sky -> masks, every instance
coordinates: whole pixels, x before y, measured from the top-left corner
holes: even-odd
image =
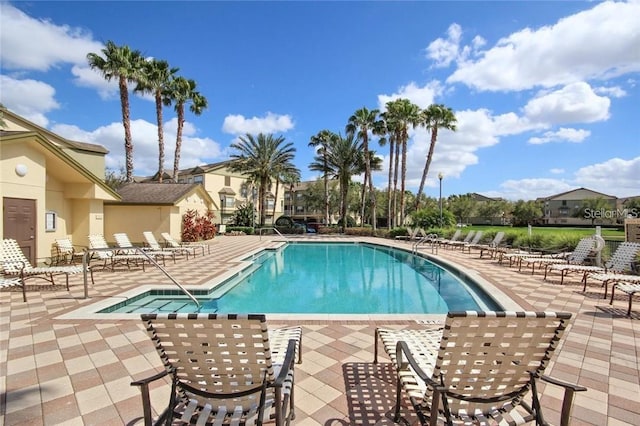
[[[105,80],[87,65],[87,53],[100,53],[107,40],[139,51],[146,57],[166,60],[182,76],[196,81],[198,91],[207,98],[208,108],[199,116],[187,112],[180,163],[181,169],[230,159],[230,145],[243,135],[264,133],[282,136],[296,147],[295,162],[304,181],[319,177],[307,168],[316,153],[309,146],[310,138],[325,129],[344,134],[349,116],[362,107],[384,111],[387,101],[405,97],[423,109],[436,102],[452,109],[457,119],[457,131],[440,130],[425,189],[427,196],[439,197],[438,173],[442,173],[442,197],[473,192],[513,200],[545,197],[582,187],[618,197],[640,196],[640,0],[599,2],[567,1],[324,1],[233,1],[0,1],[0,102],[8,109],[68,139],[102,145],[109,150],[105,165],[116,172],[124,167],[124,134],[117,84]],[[131,116],[135,175],[147,176],[157,172],[158,148],[154,101],[149,96],[131,95]],[[423,127],[411,131],[408,149],[407,189],[417,192],[431,136]],[[164,108],[167,171],[172,169],[177,119],[172,108]],[[376,187],[387,188],[388,148],[373,140],[369,146],[383,159],[383,170],[373,175]]]

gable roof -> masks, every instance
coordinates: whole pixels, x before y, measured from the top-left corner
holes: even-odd
[[[590,193],[594,196],[589,198],[601,197],[611,199],[617,199],[617,197],[595,191],[589,189],[587,188],[581,187],[571,190],[567,191],[557,194],[546,197],[540,197],[535,201],[547,201],[555,199],[562,199],[568,195],[580,191],[585,191]]]
[[[213,204],[213,200],[201,184],[159,183],[127,183],[117,190],[122,200],[122,203],[108,203],[112,204],[158,205],[174,205],[184,198],[193,193],[198,192],[209,202]]]

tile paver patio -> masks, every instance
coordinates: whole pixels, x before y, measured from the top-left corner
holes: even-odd
[[[162,366],[139,320],[121,319],[61,318],[78,309],[132,289],[142,283],[167,282],[159,271],[147,267],[147,271],[96,272],[96,286],[89,288],[90,299],[83,299],[82,277],[72,276],[70,293],[61,285],[51,288],[38,284],[29,284],[28,303],[22,302],[21,291],[0,291],[0,401],[1,425],[99,424],[104,425],[141,424],[142,409],[137,389],[129,386],[130,382],[159,371]],[[626,297],[620,297],[610,306],[598,284],[592,284],[583,294],[581,284],[574,277],[563,286],[535,275],[479,258],[477,252],[463,253],[457,250],[440,250],[439,256],[473,270],[498,287],[526,310],[561,310],[573,313],[572,323],[547,372],[560,379],[576,382],[589,388],[587,392],[577,394],[572,425],[640,425],[640,365],[637,358],[640,345],[640,310],[626,318]],[[297,319],[293,317],[270,320],[270,326],[302,324],[304,362],[296,367],[296,425],[390,425],[395,398],[395,373],[387,361],[373,365],[373,333],[376,326],[421,327],[414,321],[392,317],[349,320]],[[185,284],[200,284],[234,266],[243,254],[275,244],[269,237],[224,237],[215,240],[210,254],[167,264],[167,270]],[[542,403],[548,420],[557,424],[561,393],[548,385],[543,391]],[[153,388],[152,401],[160,408],[168,392],[167,385]],[[375,239],[379,242],[409,248],[410,243]],[[404,418],[410,425],[415,419],[405,407]]]

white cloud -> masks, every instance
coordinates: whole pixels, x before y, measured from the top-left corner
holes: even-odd
[[[74,81],[76,85],[93,89],[97,91],[101,99],[105,100],[114,99],[119,97],[119,91],[118,82],[115,78],[108,82],[98,71],[92,69],[87,66],[81,66],[77,65],[72,67],[71,72],[75,77]]]
[[[2,41],[2,49],[0,49],[0,59],[5,69],[14,69],[46,71],[53,67],[63,63],[82,64],[87,62],[86,54],[98,51],[103,47],[101,43],[94,41],[91,34],[84,29],[71,27],[66,25],[57,25],[49,21],[35,19],[30,17],[17,8],[3,1],[0,5],[0,37]]]
[[[621,98],[627,96],[627,92],[625,90],[618,86],[615,86],[611,87],[598,87],[594,88],[594,92],[600,94],[601,94],[615,98]]]
[[[404,86],[401,86],[397,92],[390,95],[384,94],[378,95],[378,108],[381,112],[386,111],[386,104],[390,101],[402,98],[407,99],[421,108],[424,109],[435,102],[434,99],[441,94],[443,89],[441,83],[436,80],[434,80],[421,87],[414,82],[411,82]]]
[[[591,132],[583,129],[561,128],[559,130],[554,132],[550,131],[544,133],[542,137],[531,137],[528,142],[531,144],[543,144],[553,142],[565,142],[580,143],[590,136]]]
[[[547,93],[543,93],[530,100],[524,108],[524,113],[530,120],[548,124],[581,123],[587,123],[605,120],[609,118],[609,109],[611,102],[609,98],[598,96],[586,82],[577,82],[568,85],[558,90]]]
[[[565,169],[559,168],[553,168],[549,170],[550,173],[555,174],[561,174],[565,173]]]
[[[294,128],[294,124],[292,118],[288,115],[280,115],[269,112],[263,117],[258,117],[246,118],[242,115],[229,115],[225,117],[222,129],[225,133],[236,135],[245,134],[270,133],[285,132]]]
[[[591,9],[560,19],[556,24],[535,29],[526,28],[501,39],[492,47],[484,51],[474,51],[477,60],[460,59],[457,70],[447,79],[448,83],[462,83],[482,91],[521,90],[537,87],[550,87],[592,79],[604,79],[640,71],[640,32],[637,24],[640,20],[640,2],[609,2],[598,3]]]
[[[450,65],[450,63],[457,59],[459,55],[459,47],[462,35],[462,27],[458,24],[454,23],[449,26],[446,39],[439,38],[429,44],[426,50],[426,56],[435,62],[434,67],[446,67]]]
[[[581,168],[575,174],[576,183],[580,186],[584,187],[608,194],[619,196],[619,197],[640,195],[639,176],[640,178],[640,156],[628,160],[617,158],[610,159],[601,163],[595,164]]]
[[[64,137],[75,140],[102,145],[110,151],[105,160],[106,167],[117,170],[125,166],[124,141],[124,130],[121,122],[114,122],[98,128],[92,131],[85,131],[73,125],[58,124],[52,127],[52,131]],[[158,171],[158,156],[157,125],[141,119],[131,121],[131,129],[133,144],[134,174],[143,176],[152,175]],[[192,167],[221,158],[221,149],[220,144],[209,138],[196,137],[197,129],[187,121],[183,130],[180,161],[180,169]],[[165,171],[172,172],[176,136],[175,131],[177,122],[175,118],[165,124],[164,130],[165,152]]]
[[[577,188],[567,182],[562,180],[543,178],[529,178],[531,179],[508,180],[500,184],[500,190],[488,192],[482,194],[493,197],[502,197],[509,200],[533,200],[540,197],[547,197],[551,195],[568,191]]]
[[[4,75],[0,75],[0,85],[1,103],[7,108],[29,120],[43,127],[47,127],[48,121],[44,113],[60,108],[55,98],[55,89],[47,83],[30,79],[15,79]]]

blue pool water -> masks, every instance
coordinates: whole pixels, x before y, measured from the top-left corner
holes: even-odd
[[[275,313],[294,313],[433,314],[462,310],[496,310],[500,307],[475,284],[461,279],[455,274],[428,260],[404,251],[375,245],[342,243],[292,243],[279,250],[265,252],[254,259],[254,265],[251,269],[208,292],[199,291],[194,294],[202,304],[201,312],[239,313],[246,312]],[[196,306],[178,292],[165,291],[148,292],[102,311],[107,312],[194,312]]]

